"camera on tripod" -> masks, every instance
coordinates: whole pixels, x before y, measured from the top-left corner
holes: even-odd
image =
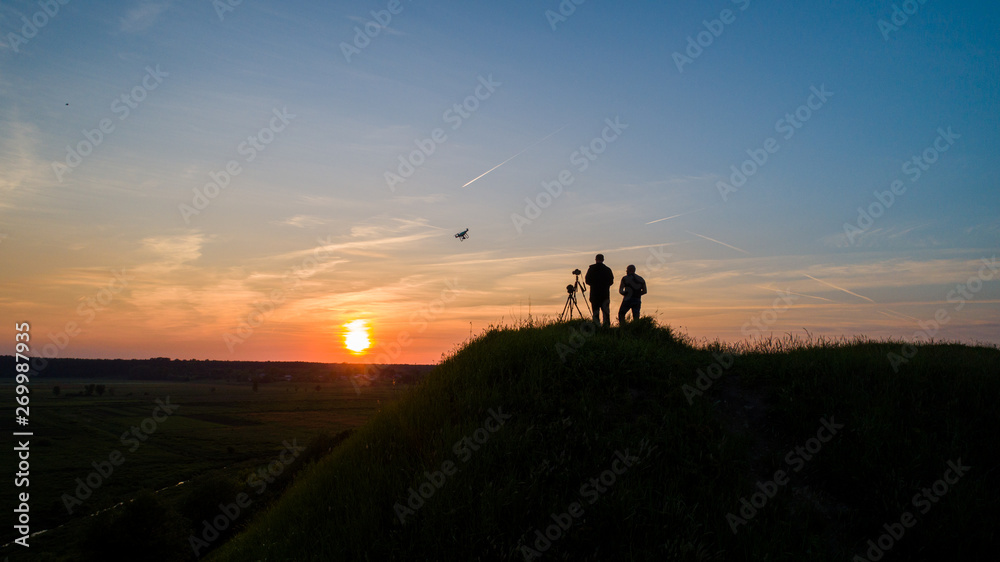
[[[576,276],[575,283],[566,286],[566,291],[568,295],[564,308],[558,319],[562,320],[568,313],[570,321],[573,317],[574,307],[582,319],[584,316],[577,303],[577,288],[582,293],[586,294],[586,287],[579,281],[579,277],[582,273],[580,269],[574,269],[571,273]]]

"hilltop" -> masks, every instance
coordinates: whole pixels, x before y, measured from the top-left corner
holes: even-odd
[[[595,330],[585,322],[489,329],[444,361],[407,395],[384,409],[325,458],[302,471],[281,498],[234,539],[208,557],[212,561],[279,560],[990,560],[997,541],[1000,451],[993,431],[999,426],[1000,349],[949,344],[908,345],[864,340],[806,342],[766,340],[750,346],[695,345],[647,318],[621,328]]]

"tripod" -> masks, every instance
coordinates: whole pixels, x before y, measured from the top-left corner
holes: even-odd
[[[585,317],[578,305],[577,298],[577,290],[585,294],[586,290],[585,286],[579,282],[580,271],[575,272],[576,279],[575,284],[566,286],[566,290],[568,294],[567,299],[562,312],[559,317],[560,322],[568,314],[571,321],[573,317],[573,309],[575,308],[579,314],[581,319],[584,319]]]

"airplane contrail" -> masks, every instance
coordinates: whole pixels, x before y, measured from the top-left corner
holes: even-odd
[[[788,290],[788,291],[779,290],[771,287],[757,286],[759,288],[765,289],[781,293],[783,292],[785,293],[792,294],[804,297],[816,299],[835,303],[838,302],[831,299],[799,293]]]
[[[851,291],[827,282],[821,280],[811,276],[807,274],[803,274],[808,278],[821,283],[828,286],[854,296],[861,298],[870,302],[877,304],[874,300]]]
[[[524,153],[531,148],[549,138],[564,129],[567,125],[564,126],[535,142],[511,157],[505,160],[462,186],[464,188],[503,165]]]
[[[686,231],[688,233],[699,237],[716,243],[749,255],[749,252],[746,251],[731,245],[690,231]]]
[[[920,319],[907,315],[888,309],[884,311],[877,311],[886,316],[898,319],[899,318],[909,319],[920,323]]]
[[[678,214],[663,218],[652,221],[645,223],[647,225],[653,224],[659,222],[679,217],[698,212],[705,210],[705,208],[697,210]]]

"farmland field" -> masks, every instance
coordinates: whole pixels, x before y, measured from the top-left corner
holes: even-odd
[[[274,460],[289,444],[302,447],[319,434],[333,435],[362,425],[384,405],[405,392],[405,385],[386,383],[361,386],[344,376],[325,382],[270,382],[254,390],[249,382],[206,381],[178,382],[115,380],[50,379],[38,377],[31,382],[30,426],[17,429],[31,431],[29,488],[2,487],[2,506],[15,506],[15,492],[30,492],[30,532],[48,531],[30,539],[30,550],[10,543],[16,536],[10,525],[5,525],[2,554],[13,560],[68,560],[89,515],[133,498],[142,489],[155,491],[167,501],[179,501],[192,479],[215,477],[243,478],[249,472]],[[13,418],[13,387],[2,385],[4,417]],[[104,395],[81,395],[85,384],[104,384]],[[13,453],[5,456],[9,476],[17,472]]]

